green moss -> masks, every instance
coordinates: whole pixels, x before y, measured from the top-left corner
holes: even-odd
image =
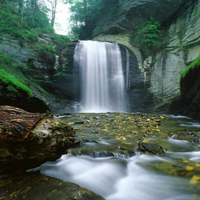
[[[6,73],[11,74],[18,80],[22,83],[26,85],[27,85],[29,81],[27,79],[22,72],[22,71],[26,71],[28,70],[26,65],[24,65],[13,59],[11,57],[5,56],[3,52],[1,50],[0,52],[0,69],[3,69]]]
[[[181,79],[182,77],[183,79],[190,70],[195,68],[196,67],[200,66],[200,53],[199,56],[194,60],[192,62],[182,73],[181,75]]]
[[[33,83],[33,85],[46,95],[50,94],[39,85],[35,83]]]
[[[29,96],[33,96],[33,94],[31,90],[32,89],[30,89],[25,85],[15,78],[11,76],[11,75],[7,73],[2,69],[0,69],[0,82],[5,85],[6,85],[6,88],[8,92],[19,92],[17,91],[21,90],[25,91],[28,95]]]

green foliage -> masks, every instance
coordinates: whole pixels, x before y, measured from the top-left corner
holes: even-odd
[[[182,73],[181,75],[181,79],[182,77],[183,79],[190,70],[196,68],[194,67],[199,67],[200,65],[200,53],[199,56],[194,60],[192,62]]]
[[[54,77],[63,75],[63,72],[59,72],[53,75]]]
[[[54,34],[50,36],[54,43],[59,46],[65,46],[69,45],[70,41],[69,37],[67,36]]]
[[[48,45],[50,46],[46,45],[40,45],[42,46],[37,46],[38,50],[43,53],[45,53],[50,52],[55,53],[55,49],[54,49],[53,45]]]
[[[20,40],[20,44],[23,44],[23,41],[28,42],[37,42],[38,40],[38,36],[42,33],[53,33],[53,28],[49,25],[49,20],[45,11],[45,7],[40,7],[37,1],[36,0],[33,7],[32,3],[33,5],[33,0],[30,1],[23,5],[23,1],[19,0],[7,0],[9,1],[0,0],[0,10],[1,8],[0,17],[0,32],[5,33],[7,33],[19,39]]]
[[[0,69],[0,82],[2,86],[3,84],[6,88],[8,92],[16,92],[20,94],[19,90],[20,91],[24,91],[27,95],[28,93],[28,96],[33,96],[32,92],[27,86],[23,84],[15,78],[11,76],[11,75],[7,73],[2,69]]]
[[[142,25],[137,27],[137,29],[133,43],[133,44],[141,49],[147,55],[148,55],[157,48],[158,48],[163,45],[159,39],[159,35],[161,31],[161,26],[159,22],[155,21],[153,17],[151,17],[149,21]]]
[[[38,33],[33,29],[29,30],[25,29],[27,30],[23,30],[22,33],[22,38],[27,42],[37,42],[38,40]]]
[[[66,3],[72,4],[70,9],[72,14],[71,17],[71,21],[73,22],[72,27],[72,33],[79,37],[79,39],[89,39],[92,37],[92,33],[95,28],[98,21],[101,17],[102,18],[106,13],[111,21],[116,16],[118,5],[118,0],[100,0],[102,1],[96,0],[85,0],[81,1],[77,0],[66,0]]]
[[[26,85],[28,83],[27,79],[21,71],[20,69],[25,70],[27,70],[27,66],[17,62],[17,61],[9,57],[4,55],[4,53],[0,51],[0,69],[4,69],[4,70],[6,73],[14,75],[16,79],[17,79],[21,82]]]
[[[8,65],[12,63],[13,61],[13,59],[4,55],[0,52],[0,63],[4,65]]]

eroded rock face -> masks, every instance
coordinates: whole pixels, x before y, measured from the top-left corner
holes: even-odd
[[[167,45],[161,52],[156,55],[156,61],[153,68],[150,79],[151,83],[151,87],[149,88],[149,92],[153,94],[158,105],[162,105],[163,102],[168,100],[169,102],[179,94],[180,96],[180,76],[182,72],[186,69],[188,64],[189,64],[199,55],[200,51],[199,45],[200,39],[199,35],[200,27],[200,18],[198,14],[200,10],[200,0],[188,0],[182,8],[177,14],[167,27],[166,32],[168,36],[169,40]]]
[[[68,148],[74,144],[75,138],[75,131],[65,123],[64,123],[59,120],[54,118],[50,111],[45,114],[39,114],[29,113],[23,110],[14,107],[6,106],[1,106],[0,109],[0,170],[7,171],[15,171],[20,172],[38,166],[46,161],[55,160],[65,153]]]
[[[109,16],[105,15],[99,22],[96,27],[93,33],[93,37],[101,34],[105,34],[109,33],[110,34],[125,33],[135,30],[135,27],[139,25],[143,22],[150,19],[150,17],[152,17],[156,20],[160,22],[164,22],[179,9],[179,8],[186,0],[147,0],[124,0],[119,2],[118,8],[116,16],[113,16],[113,18],[109,20]]]

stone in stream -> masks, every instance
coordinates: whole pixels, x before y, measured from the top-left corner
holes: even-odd
[[[74,122],[74,124],[84,124],[84,121],[76,121],[78,122]]]
[[[141,142],[140,141],[138,150],[144,153],[148,152],[149,153],[156,155],[162,155],[166,152],[164,152],[162,147],[160,145],[156,144]]]
[[[104,152],[97,152],[95,153],[95,157],[112,157],[115,155],[111,152],[107,151],[102,151]]]
[[[69,126],[65,123],[53,117],[52,113],[48,112],[46,114],[42,114],[30,113],[18,108],[7,106],[0,106],[0,171],[10,171],[21,172],[31,168],[37,167],[43,163],[47,161],[52,161],[58,159],[62,154],[66,153],[66,150],[74,144],[75,140],[75,132],[72,127]]]
[[[37,172],[33,173],[26,173],[8,176],[0,178],[0,199],[13,200],[25,199],[28,200],[64,200],[104,200],[101,196],[94,193],[75,184],[42,175]]]

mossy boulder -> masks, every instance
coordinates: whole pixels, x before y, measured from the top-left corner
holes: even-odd
[[[14,77],[7,73],[2,69],[0,69],[0,105],[8,105],[18,107],[31,112],[39,112],[43,113],[47,111],[49,109],[45,102],[34,96],[30,88],[25,85],[18,80]]]

